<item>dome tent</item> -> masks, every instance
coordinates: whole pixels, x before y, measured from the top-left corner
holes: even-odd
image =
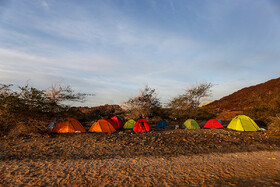
[[[123,127],[123,123],[121,119],[119,117],[115,116],[110,119],[113,120],[115,124],[114,128],[117,130],[118,129],[122,128]]]
[[[114,120],[113,120],[110,118],[102,118],[105,120],[109,122],[114,128],[116,131],[117,125]]]
[[[222,124],[223,124],[221,120],[220,119],[216,119]]]
[[[133,129],[133,128],[136,123],[133,119],[128,120],[124,125],[123,128],[126,129]]]
[[[48,125],[48,129],[52,130],[57,124],[57,123],[53,121]]]
[[[138,132],[147,132],[151,130],[151,128],[149,124],[146,119],[139,119],[136,123],[133,128],[133,131]]]
[[[86,132],[86,131],[79,121],[73,118],[67,118],[61,121],[56,125],[55,126],[52,130],[53,133],[74,133],[79,132],[83,133]]]
[[[203,128],[223,128],[222,124],[216,119],[212,119],[208,120],[206,124],[205,124]]]
[[[200,127],[196,121],[192,119],[187,119],[189,120],[186,120],[182,126],[183,129],[200,129]]]
[[[156,125],[156,127],[161,127],[161,128],[169,126],[167,122],[164,120],[159,121]]]
[[[102,120],[97,120],[99,121],[95,122],[94,123],[89,130],[89,132],[99,132],[108,133],[112,133],[116,131],[112,124],[108,121],[104,119],[100,119]]]
[[[231,120],[231,121],[227,127],[227,128],[238,131],[260,131],[260,129],[256,123],[249,117],[245,115],[239,115],[237,116]]]

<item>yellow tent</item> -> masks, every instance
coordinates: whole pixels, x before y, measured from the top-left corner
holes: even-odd
[[[239,115],[237,116],[231,120],[230,124],[227,127],[227,128],[239,131],[256,131],[260,130],[260,129],[256,123],[249,117],[245,115]]]
[[[123,127],[125,129],[133,129],[133,128],[136,123],[133,119],[131,119],[127,121]]]
[[[186,120],[182,126],[183,129],[200,129],[200,127],[196,121],[192,119],[187,119],[189,120]]]

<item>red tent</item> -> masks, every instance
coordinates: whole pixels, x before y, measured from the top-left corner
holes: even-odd
[[[116,116],[115,116],[111,118],[114,122],[116,126],[115,129],[119,129],[123,127],[123,123],[121,119]]]
[[[208,121],[207,122],[204,126],[203,128],[223,128],[222,124],[216,119],[211,119]]]
[[[113,129],[118,129],[116,128],[117,126],[117,125],[114,120],[113,120],[110,118],[105,118],[103,119],[107,121],[115,128]]]
[[[149,124],[146,119],[139,119],[134,126],[133,131],[138,132],[147,132],[151,130],[151,128]]]

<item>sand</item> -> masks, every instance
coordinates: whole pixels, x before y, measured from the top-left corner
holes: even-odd
[[[125,158],[97,160],[95,159],[57,159],[45,161],[41,160],[37,161],[28,160],[20,161],[0,161],[0,167],[1,174],[0,176],[1,184],[14,186],[15,185],[42,186],[72,185],[115,186],[157,186],[192,185],[196,186],[207,185],[212,185],[265,186],[280,186],[280,151],[269,152],[267,151],[259,152],[232,153],[222,154],[217,153],[191,156],[182,156],[165,159],[165,158],[142,157],[136,158]]]
[[[220,129],[208,130],[204,129],[196,130],[169,129],[141,134],[130,131],[122,131],[112,134],[87,133],[83,134],[56,134],[32,137],[1,137],[0,142],[0,185],[7,186],[51,186],[66,185],[71,186],[75,185],[82,186],[183,186],[187,185],[196,186],[219,186],[223,185],[228,186],[280,186],[280,137],[270,137],[264,132],[254,132],[244,133]]]

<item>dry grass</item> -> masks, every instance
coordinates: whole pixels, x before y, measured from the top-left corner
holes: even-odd
[[[275,116],[277,117],[270,117],[271,121],[271,122],[268,127],[268,129],[271,135],[280,136],[280,114],[279,114],[277,115]]]
[[[2,136],[15,137],[13,138],[22,137],[37,137],[48,132],[47,126],[48,124],[48,122],[41,120],[43,121],[33,120],[31,119],[22,121],[10,119],[11,120],[0,120],[0,126],[1,128],[0,137]]]

